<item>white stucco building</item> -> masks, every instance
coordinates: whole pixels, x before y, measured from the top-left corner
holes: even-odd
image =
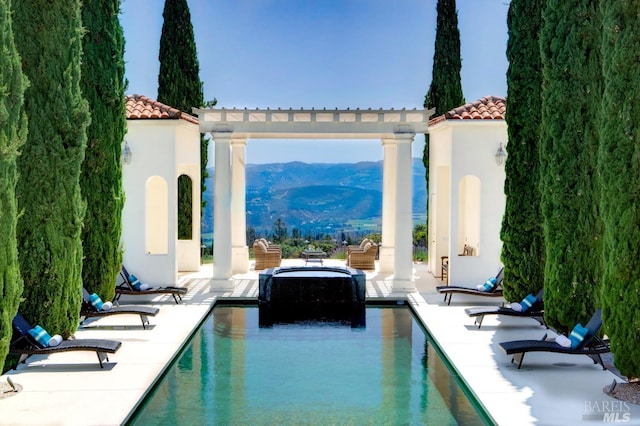
[[[430,149],[428,196],[429,238],[429,265],[433,275],[440,276],[442,257],[449,256],[449,284],[474,287],[497,273],[501,265],[500,256],[502,247],[500,232],[505,206],[504,182],[505,174],[503,162],[508,138],[505,117],[506,99],[501,97],[488,96],[450,111],[441,116],[430,119],[428,128]],[[472,256],[461,256],[466,245],[472,250]]]
[[[135,274],[141,281],[156,285],[175,285],[179,271],[198,271],[200,266],[201,224],[200,202],[201,198],[200,141],[199,125],[197,118],[141,95],[126,96],[126,109],[128,130],[123,143],[123,185],[126,199],[122,215],[122,239],[124,263],[130,273]],[[188,184],[189,179],[192,187],[192,227],[190,239],[178,239],[177,217],[178,213],[178,185]]]

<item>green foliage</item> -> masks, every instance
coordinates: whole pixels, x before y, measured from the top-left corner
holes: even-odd
[[[192,225],[192,221],[187,219],[192,217],[192,193],[193,189],[192,181],[190,177],[186,175],[180,175],[178,178],[178,211],[182,212],[178,220],[178,238],[184,240],[191,240],[193,231]]]
[[[11,13],[11,0],[0,0],[0,47],[3,53],[0,57],[0,85],[2,92],[0,99],[0,266],[0,368],[1,371],[7,355],[12,332],[11,322],[17,311],[23,286],[19,268],[16,237],[17,217],[16,184],[18,177],[16,159],[20,148],[26,139],[27,123],[24,108],[24,91],[27,85],[27,80],[23,74],[18,53],[15,46],[12,30]]]
[[[616,366],[627,377],[640,377],[640,263],[640,214],[637,209],[640,204],[640,164],[638,160],[638,148],[640,144],[640,87],[638,83],[640,79],[640,24],[637,14],[640,9],[640,1],[611,1],[601,2],[603,21],[602,57],[604,84],[602,107],[601,145],[599,153],[602,194],[601,212],[605,226],[604,237],[604,263],[603,286],[601,297],[604,325],[610,338]]]
[[[508,98],[506,119],[508,126],[509,141],[507,148],[509,154],[505,163],[506,178],[504,187],[506,203],[501,232],[503,244],[501,258],[504,265],[504,295],[507,300],[521,300],[528,294],[536,294],[544,285],[544,241],[540,208],[540,193],[538,184],[539,168],[539,153],[542,77],[539,38],[540,29],[542,24],[542,0],[511,0],[508,16],[509,38],[507,48],[509,67],[507,72]]]
[[[199,77],[199,65],[193,29],[191,21],[189,8],[186,0],[166,0],[163,13],[164,21],[161,34],[159,56],[160,65],[158,81],[158,101],[187,113],[192,114],[192,107],[200,107],[204,106],[203,85]],[[208,159],[208,138],[201,134],[200,140],[201,146],[201,192],[205,191],[205,180],[208,175],[206,168]],[[178,228],[183,231],[192,229],[191,203],[188,211],[178,210]],[[191,193],[181,192],[178,197],[183,200],[191,199]],[[202,201],[202,208],[207,204]],[[184,187],[180,191],[187,191]]]
[[[21,216],[18,222],[17,235],[20,268],[24,283],[24,301],[20,308],[30,322],[41,324],[48,332],[66,337],[76,330],[79,318],[82,282],[82,254],[81,232],[85,208],[81,195],[79,179],[86,143],[86,128],[90,120],[87,103],[82,96],[80,85],[82,42],[81,9],[79,0],[21,0],[14,3],[13,25],[16,46],[21,56],[23,71],[31,82],[25,93],[25,110],[29,119],[27,140],[17,161],[20,177],[16,188]]]
[[[288,235],[288,231],[285,223],[280,217],[273,223],[273,232],[272,237],[275,242],[279,243],[285,240]]]
[[[427,246],[428,230],[427,226],[423,224],[418,224],[414,226],[413,233],[413,242],[414,246],[418,246],[425,247]]]
[[[598,305],[602,273],[602,222],[599,215],[600,190],[597,175],[598,130],[599,104],[602,95],[600,41],[601,27],[596,2],[588,0],[551,0],[546,3],[540,41],[543,73],[542,134],[540,146],[540,184],[546,258],[545,271],[545,318],[548,324],[562,330],[571,329],[576,323],[588,320]]]
[[[428,109],[435,108],[435,116],[441,115],[452,109],[464,104],[464,98],[461,83],[461,65],[460,38],[455,0],[437,0],[437,18],[435,44],[432,72],[432,80],[424,101],[424,107]],[[425,133],[425,144],[423,154],[423,163],[425,167],[425,177],[428,195],[429,173],[429,135]]]
[[[455,0],[437,0],[437,23],[431,85],[426,95],[424,104],[425,108],[436,108],[435,115],[439,116],[454,108],[464,104],[464,99],[461,84],[460,73],[461,69],[460,38]]]
[[[122,265],[122,253],[120,242],[122,226],[121,215],[124,203],[124,195],[122,185],[121,145],[126,131],[126,118],[124,100],[124,38],[118,16],[121,0],[83,0],[82,18],[86,33],[83,39],[82,90],[89,104],[92,120],[87,130],[87,146],[80,179],[81,190],[87,205],[82,236],[83,246],[83,284],[89,291],[98,293],[104,300],[111,300],[114,295],[116,279]]]

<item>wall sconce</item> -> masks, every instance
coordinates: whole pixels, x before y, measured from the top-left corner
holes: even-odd
[[[502,143],[500,143],[499,147],[494,157],[497,165],[500,166],[503,164],[507,156],[507,154],[504,148]]]
[[[124,143],[124,147],[122,148],[121,155],[121,159],[124,164],[130,164],[132,159],[132,153],[127,141],[125,139]]]

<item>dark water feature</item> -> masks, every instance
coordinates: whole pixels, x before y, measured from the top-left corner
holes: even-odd
[[[431,343],[420,325],[407,307],[366,307],[364,323],[354,324],[351,319],[324,317],[318,320],[288,318],[285,322],[270,321],[261,325],[259,309],[255,307],[218,305],[132,418],[129,424],[180,425],[480,425],[485,423]]]

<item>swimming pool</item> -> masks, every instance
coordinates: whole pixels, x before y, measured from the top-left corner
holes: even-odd
[[[259,425],[396,424],[479,425],[485,422],[429,341],[423,329],[407,307],[367,307],[365,325],[354,328],[349,320],[324,318],[320,321],[305,320],[261,326],[259,308],[252,306],[235,306],[217,305],[131,419],[129,424],[210,424]]]

